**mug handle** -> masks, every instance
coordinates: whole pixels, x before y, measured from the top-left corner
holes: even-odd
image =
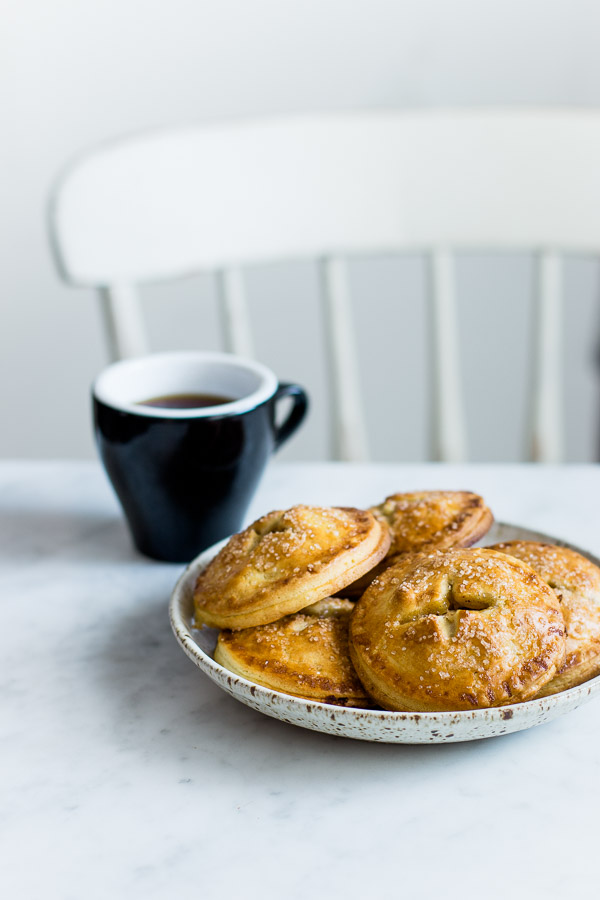
[[[305,416],[308,408],[308,397],[303,388],[296,384],[292,383],[280,383],[273,397],[273,410],[278,400],[284,397],[291,397],[293,401],[293,405],[286,419],[279,425],[274,425],[275,449],[276,451],[295,431],[301,423]]]

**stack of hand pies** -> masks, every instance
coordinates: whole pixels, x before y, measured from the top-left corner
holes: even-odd
[[[468,710],[505,705],[555,693],[583,682],[600,672],[600,569],[578,553],[562,547],[522,541],[472,548],[488,531],[494,518],[482,498],[470,492],[431,491],[393,495],[369,510],[300,506],[270,513],[232,537],[198,577],[194,593],[195,625],[220,628],[214,659],[228,669],[254,683],[295,696],[337,705],[410,711]]]

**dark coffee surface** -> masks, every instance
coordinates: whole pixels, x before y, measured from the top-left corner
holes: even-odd
[[[220,405],[233,402],[235,398],[226,396],[206,393],[184,393],[159,396],[140,401],[136,405],[146,406],[170,409],[194,409],[203,408]]]

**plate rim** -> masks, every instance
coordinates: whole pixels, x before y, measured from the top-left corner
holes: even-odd
[[[228,536],[201,552],[189,563],[179,577],[172,591],[169,603],[170,624],[176,639],[183,650],[204,674],[226,691],[225,682],[229,685],[233,697],[244,703],[233,688],[237,684],[254,698],[261,697],[271,702],[289,704],[309,715],[315,708],[324,714],[334,712],[358,723],[366,721],[401,723],[446,726],[456,726],[457,722],[507,724],[508,720],[527,718],[528,714],[545,712],[563,705],[569,710],[576,707],[579,699],[585,700],[600,687],[600,674],[578,685],[554,694],[517,703],[471,710],[439,711],[400,711],[339,706],[289,694],[252,682],[222,666],[200,647],[187,623],[183,608],[186,590],[189,584],[229,540]],[[495,521],[493,526],[519,529],[528,533],[526,540],[537,540],[574,550],[583,555],[600,568],[600,558],[589,551],[557,537],[512,523]],[[485,546],[486,536],[474,546]],[[308,727],[323,731],[316,722]]]

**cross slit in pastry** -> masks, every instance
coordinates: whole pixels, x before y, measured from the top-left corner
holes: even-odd
[[[351,658],[363,686],[386,709],[432,711],[476,709],[518,702],[533,697],[554,677],[565,657],[564,621],[556,595],[529,566],[500,552],[487,549],[464,549],[437,553],[405,555],[387,569],[370,585],[357,604],[350,621],[349,644]]]

